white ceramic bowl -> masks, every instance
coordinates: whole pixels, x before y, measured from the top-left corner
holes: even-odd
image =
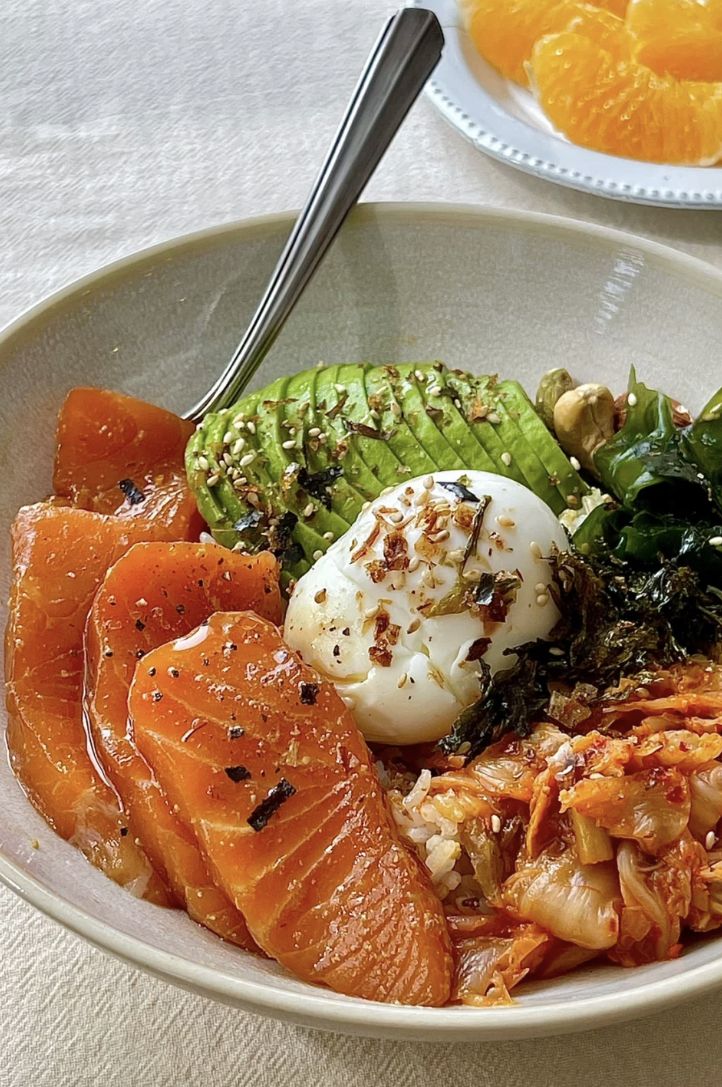
[[[259,380],[324,360],[400,360],[440,358],[453,365],[518,377],[532,386],[540,372],[562,362],[581,378],[602,378],[621,388],[631,361],[649,381],[664,385],[693,407],[719,382],[722,335],[722,275],[704,264],[628,235],[553,218],[439,205],[367,206],[354,215],[281,337]],[[28,901],[101,948],[183,987],[249,1009],[317,1027],[380,1036],[429,1040],[509,1038],[584,1029],[638,1016],[722,984],[722,937],[698,942],[678,960],[627,971],[609,966],[584,970],[551,982],[529,985],[513,1006],[488,1010],[403,1008],[349,999],[297,982],[276,965],[229,948],[179,913],[158,909],[129,896],[89,866],[75,849],[56,838],[27,802],[3,757],[0,762],[0,876]],[[3,539],[18,505],[43,497],[49,490],[55,413],[66,389],[81,382],[117,387],[180,410],[195,400],[230,353],[283,243],[292,219],[282,216],[228,226],[159,246],[74,284],[23,316],[0,337],[0,517]],[[8,563],[3,560],[0,599],[7,599]]]

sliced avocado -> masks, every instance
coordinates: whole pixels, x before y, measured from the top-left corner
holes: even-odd
[[[298,392],[302,392],[303,385],[297,382],[294,386],[295,393],[290,397],[291,378],[285,377],[271,385],[260,400],[257,411],[256,435],[269,467],[269,474],[279,490],[278,505],[281,510],[290,510],[298,516],[299,522],[294,536],[303,547],[308,557],[318,550],[325,551],[330,541],[324,535],[330,533],[334,539],[343,534],[355,518],[356,514],[347,520],[343,514],[343,505],[334,501],[334,509],[326,508],[323,501],[305,491],[302,472],[297,471],[305,459],[304,421],[300,416]],[[307,385],[313,384],[312,371],[304,374]]]
[[[282,557],[285,577],[301,575],[356,518],[365,501],[372,500],[386,487],[438,469],[493,471],[526,484],[557,512],[578,502],[587,489],[517,383],[445,369],[440,363],[404,364],[396,366],[343,365],[311,370],[281,379],[242,400],[232,408],[206,417],[189,442],[186,460],[188,477],[201,510],[218,542],[252,551],[270,546]]]
[[[363,459],[353,430],[349,429],[349,423],[356,423],[365,417],[366,409],[364,403],[358,403],[355,395],[363,368],[359,365],[327,367],[320,371],[316,385],[314,423],[322,431],[317,440],[320,444],[317,449],[318,471],[334,463],[343,469],[343,475],[334,491],[334,501],[343,481],[355,497],[355,505],[350,511],[350,523],[355,519],[364,503],[373,499],[378,493],[378,482]]]
[[[465,468],[493,472],[499,472],[498,465],[485,447],[476,429],[472,427],[456,405],[457,400],[452,389],[447,385],[445,368],[440,364],[434,364],[431,376],[420,389],[426,408],[427,413],[446,437],[464,463]]]
[[[392,376],[391,381],[397,400],[401,407],[404,418],[437,469],[463,469],[468,467],[444,435],[437,427],[432,416],[428,414],[421,387],[426,385],[432,376],[433,368],[430,364],[421,365],[403,364],[394,368],[396,376]]]
[[[576,509],[579,505],[581,497],[588,492],[588,488],[535,410],[523,387],[515,381],[506,381],[500,384],[500,396],[528,441],[536,450],[550,477],[557,481],[556,485],[563,497],[566,505]]]
[[[395,391],[395,381],[398,377],[398,369],[393,366],[369,367],[365,372],[365,385],[369,405],[380,414],[380,429],[385,438],[374,441],[374,448],[386,446],[396,459],[397,465],[388,485],[395,485],[406,479],[434,471],[438,466],[420,442],[416,433],[409,425]],[[383,455],[379,448],[378,457]]]

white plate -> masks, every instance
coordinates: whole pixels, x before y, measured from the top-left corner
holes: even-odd
[[[684,167],[653,164],[604,154],[577,146],[555,131],[529,92],[503,77],[481,58],[463,27],[457,0],[409,0],[409,6],[426,8],[435,12],[444,30],[446,44],[442,58],[428,85],[427,93],[447,121],[480,150],[494,158],[538,177],[575,189],[629,202],[681,208],[722,208],[722,167]]]
[[[436,205],[366,205],[351,218],[276,345],[260,381],[325,360],[403,360],[439,358],[457,366],[518,377],[531,388],[549,365],[564,363],[581,379],[604,377],[618,389],[632,361],[643,378],[665,385],[693,408],[721,379],[713,364],[722,343],[722,275],[701,262],[625,234],[548,217]],[[650,1012],[722,984],[722,937],[699,941],[678,960],[627,970],[605,966],[525,988],[513,1007],[424,1009],[388,1006],[346,998],[296,981],[277,965],[236,950],[190,922],[185,915],[136,900],[95,871],[73,847],[57,838],[30,806],[4,759],[0,758],[0,876],[28,901],[98,946],[146,970],[198,993],[255,1011],[322,1028],[373,1035],[431,1040],[509,1038],[590,1029]],[[50,488],[54,419],[65,390],[79,382],[117,387],[177,409],[195,401],[229,355],[277,257],[293,220],[280,216],[215,229],[141,253],[74,284],[29,312],[0,336],[0,536],[4,540],[18,506],[42,497]],[[0,566],[0,627],[4,624],[9,575],[6,558]]]

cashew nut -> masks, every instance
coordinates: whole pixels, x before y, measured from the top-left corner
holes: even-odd
[[[613,395],[606,386],[590,383],[565,392],[557,401],[554,407],[553,420],[555,433],[562,447],[569,456],[575,456],[583,467],[590,471],[595,472],[593,455],[599,447],[612,437],[614,430],[615,405]]]

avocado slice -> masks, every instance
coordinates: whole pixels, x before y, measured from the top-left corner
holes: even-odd
[[[438,429],[445,435],[467,468],[472,467],[476,470],[499,472],[499,466],[484,445],[476,428],[470,425],[457,406],[457,399],[446,380],[446,371],[442,364],[434,364],[431,374],[425,385],[420,386],[420,391],[424,401],[427,413],[433,420]]]
[[[373,499],[378,493],[378,481],[364,460],[354,432],[348,425],[362,422],[367,414],[365,398],[359,399],[357,394],[363,368],[357,365],[349,366],[336,366],[323,368],[319,373],[315,393],[315,426],[322,431],[317,440],[322,442],[317,451],[319,470],[324,470],[323,455],[328,463],[336,463],[344,470],[337,489],[344,483],[356,496],[356,505],[351,512],[350,523],[355,519],[364,503]]]
[[[370,407],[379,413],[380,432],[385,436],[381,440],[373,439],[374,447],[380,447],[376,456],[381,460],[384,447],[392,454],[397,462],[392,475],[388,477],[388,485],[396,485],[405,479],[435,471],[439,467],[420,442],[417,434],[410,426],[396,395],[395,382],[400,374],[396,366],[368,367],[364,375],[367,398]]]
[[[494,471],[527,485],[557,512],[577,504],[587,488],[539,417],[519,383],[447,369],[440,363],[402,364],[396,366],[334,365],[281,378],[268,387],[243,398],[233,407],[205,418],[189,442],[186,460],[188,477],[202,513],[218,542],[252,552],[270,546],[282,559],[285,578],[300,576],[353,522],[365,502],[407,478],[443,469]]]
[[[433,369],[430,364],[422,365],[404,364],[394,368],[395,375],[391,377],[391,383],[405,419],[437,469],[461,469],[472,467],[464,462],[442,432],[438,428],[432,416],[427,411],[427,406],[421,391],[432,377]]]

